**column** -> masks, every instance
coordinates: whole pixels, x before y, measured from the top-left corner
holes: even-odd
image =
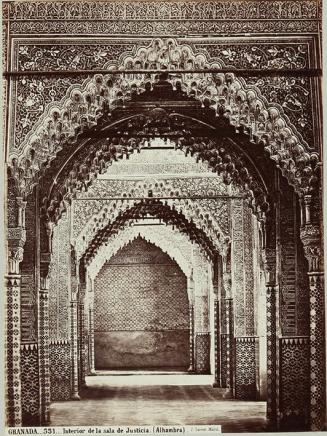
[[[266,306],[267,314],[267,412],[268,428],[272,429],[276,429],[278,422],[278,405],[277,398],[278,394],[277,389],[277,364],[278,354],[277,343],[278,339],[277,334],[277,318],[278,294],[276,280],[276,249],[267,249],[263,250],[263,255],[266,279],[266,295],[267,301]]]
[[[217,258],[216,258],[213,264],[213,272],[212,276],[213,286],[213,329],[214,351],[214,380],[213,387],[220,387],[220,322],[219,309],[219,288],[218,284],[219,280],[219,266]]]
[[[89,359],[90,375],[94,375],[96,374],[95,367],[95,353],[94,332],[94,280],[90,280],[89,299],[89,352]]]
[[[220,340],[220,355],[221,387],[232,389],[233,387],[233,367],[232,363],[233,357],[234,331],[234,317],[232,291],[232,281],[230,268],[223,264],[223,297],[220,306],[221,331]]]
[[[71,399],[76,400],[80,400],[79,391],[78,363],[79,356],[78,343],[78,334],[77,311],[77,304],[76,295],[72,295],[72,299],[70,303],[71,311],[71,350],[72,372],[72,384]]]
[[[215,366],[215,370],[213,387],[220,387],[220,326],[219,307],[219,303],[218,296],[215,292],[214,297],[214,344]]]
[[[234,386],[234,379],[233,375],[234,361],[234,321],[233,298],[225,298],[226,310],[226,387],[232,390]]]
[[[21,278],[19,264],[23,260],[24,246],[26,239],[26,232],[24,228],[24,208],[18,207],[18,221],[19,227],[15,228],[8,228],[8,261],[7,274],[5,277],[6,285],[5,308],[5,324],[6,328],[5,339],[5,351],[6,397],[6,425],[14,427],[22,426],[21,384],[21,325],[20,298]]]
[[[210,374],[210,334],[208,331],[209,327],[208,300],[208,295],[195,295],[194,308],[194,332],[194,347],[195,345],[194,354],[194,360],[195,372],[199,374]]]
[[[189,302],[189,355],[189,359],[190,363],[189,367],[188,372],[192,372],[191,373],[195,371],[194,360],[194,339],[195,341],[194,334],[194,285],[193,278],[188,276],[187,283]]]
[[[324,312],[325,308],[324,287],[323,260],[323,255],[321,245],[322,237],[319,227],[311,224],[311,220],[307,220],[307,224],[301,229],[301,237],[304,247],[305,255],[308,261],[310,320],[310,395],[310,429],[313,431],[319,431],[323,430],[325,422],[325,369],[325,337]],[[309,199],[305,198],[306,205]]]
[[[79,364],[80,372],[79,377],[80,387],[85,386],[86,365],[85,340],[85,317],[84,308],[85,290],[86,286],[85,282],[80,282],[79,287],[78,303],[79,325],[79,330],[78,334],[79,340],[79,358],[80,366]]]
[[[21,390],[20,348],[20,288],[21,278],[19,274],[9,273],[6,277],[6,300],[5,317],[6,327],[5,346],[6,360],[5,364],[6,378],[6,422],[8,426],[14,427],[18,427],[22,425]]]
[[[40,424],[45,425],[49,423],[50,417],[49,411],[50,403],[50,397],[51,393],[50,388],[50,366],[49,343],[49,281],[48,277],[49,273],[49,267],[51,259],[50,253],[41,253],[40,264],[40,287],[38,295],[38,339],[39,361],[40,402]]]
[[[189,311],[190,332],[189,339],[189,355],[190,365],[188,371],[189,372],[193,373],[195,369],[194,362],[194,313],[194,307],[193,302],[190,302]]]

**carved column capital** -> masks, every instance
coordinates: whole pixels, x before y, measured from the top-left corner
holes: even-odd
[[[8,250],[8,274],[19,274],[19,266],[20,262],[22,262],[24,254],[24,248],[16,245],[9,245]]]
[[[229,272],[223,272],[223,284],[225,292],[225,298],[232,298],[232,280],[231,273]]]
[[[265,273],[266,279],[266,284],[269,285],[275,285],[276,283],[276,252],[275,248],[269,248],[267,247],[261,251],[261,257]]]
[[[53,231],[55,224],[54,222],[50,221],[46,221],[45,224],[46,233],[48,238],[48,247],[50,254],[52,251],[52,241]]]
[[[16,197],[16,200],[18,208],[18,226],[25,228],[25,208],[26,210],[27,201],[24,200],[23,197]]]
[[[301,238],[304,248],[304,252],[309,264],[309,273],[315,272],[319,272],[323,270],[323,258],[322,241],[321,234],[319,226],[315,225],[307,225],[301,229]]]
[[[224,240],[221,245],[221,256],[227,260],[228,254],[230,250],[231,246],[231,238],[229,237],[225,237]]]
[[[44,252],[40,254],[40,289],[43,293],[48,291],[49,289],[49,269],[51,261],[51,253],[44,253]]]

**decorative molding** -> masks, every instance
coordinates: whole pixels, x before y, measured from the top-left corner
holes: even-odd
[[[211,35],[223,34],[224,35],[253,34],[300,33],[319,33],[319,20],[315,18],[299,20],[293,19],[280,19],[263,21],[259,19],[255,20],[249,20],[237,21],[234,16],[229,20],[192,20],[186,19],[178,21],[166,21],[124,20],[122,23],[118,20],[106,21],[87,21],[83,20],[65,21],[13,21],[9,22],[10,31],[12,35],[18,34],[33,35],[39,34],[48,35],[58,34],[65,35],[77,35],[81,34],[94,36],[95,35],[130,35],[169,36],[174,35],[184,36],[188,34]]]

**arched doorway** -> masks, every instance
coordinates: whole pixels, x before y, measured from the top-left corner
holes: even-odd
[[[189,305],[187,293],[187,278],[176,263],[159,248],[139,237],[119,251],[105,263],[95,279],[94,286],[94,320],[95,370],[114,369],[180,371],[186,371],[189,367],[189,348],[190,336]]]

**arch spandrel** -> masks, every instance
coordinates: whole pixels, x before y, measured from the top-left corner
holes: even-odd
[[[136,55],[126,55],[121,64],[109,68],[125,69],[127,63],[133,63],[133,70],[139,66],[145,69],[151,69],[155,64],[158,69],[169,68],[168,80],[176,91],[185,97],[200,101],[203,106],[209,107],[219,115],[224,115],[232,126],[247,132],[251,141],[256,142],[260,141],[269,155],[281,169],[291,184],[301,191],[307,187],[309,178],[313,176],[319,157],[303,139],[285,114],[282,107],[277,104],[268,102],[255,86],[247,86],[244,79],[235,77],[234,73],[173,73],[178,68],[218,68],[225,64],[209,59],[202,53],[198,53],[185,44],[179,44],[173,39],[162,40],[158,39],[145,46],[140,48]],[[47,108],[44,115],[34,126],[21,145],[20,149],[12,153],[8,158],[12,174],[25,179],[27,189],[38,181],[34,179],[43,166],[55,158],[59,150],[78,140],[78,135],[95,127],[101,118],[110,116],[115,107],[121,107],[140,92],[148,92],[158,80],[155,74],[133,72],[133,76],[127,80],[123,74],[111,74],[97,75],[85,80],[82,84],[74,85],[60,102],[51,103]]]

